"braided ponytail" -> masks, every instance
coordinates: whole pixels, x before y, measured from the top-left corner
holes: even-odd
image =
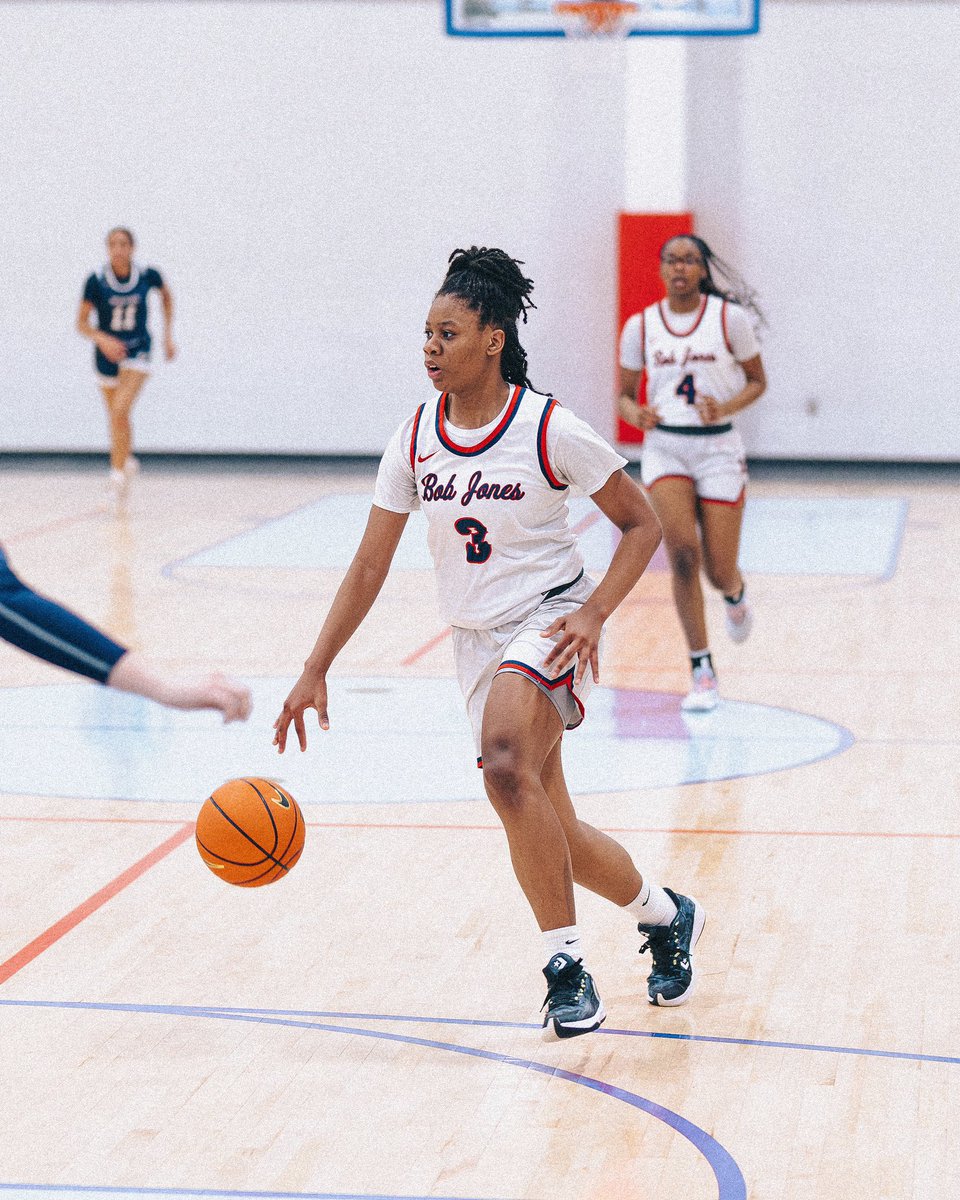
[[[481,325],[489,325],[503,330],[505,337],[500,363],[502,377],[506,382],[535,390],[527,377],[527,355],[519,340],[518,319],[526,323],[528,310],[536,307],[530,298],[534,282],[520,272],[521,261],[513,259],[500,249],[473,246],[468,249],[457,249],[449,256],[447,273],[437,295],[451,295],[461,300],[478,315]]]
[[[716,296],[741,306],[750,314],[752,323],[756,330],[769,325],[765,316],[757,301],[757,293],[735,269],[716,255],[702,238],[692,234],[681,234],[668,240],[661,249],[661,258],[672,241],[685,240],[693,243],[701,255],[706,273],[706,278],[700,281],[700,289],[702,293]],[[727,286],[721,288],[715,280],[713,274],[715,269]]]

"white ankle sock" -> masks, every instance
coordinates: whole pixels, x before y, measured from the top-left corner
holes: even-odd
[[[629,903],[626,907],[637,919],[639,924],[647,926],[659,926],[670,925],[677,913],[677,907],[667,894],[664,889],[645,880],[640,892],[633,902]]]
[[[576,925],[541,932],[544,948],[549,959],[559,953],[567,954],[576,961],[583,959],[583,950],[579,933]]]

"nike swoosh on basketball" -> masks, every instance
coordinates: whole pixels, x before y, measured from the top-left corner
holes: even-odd
[[[437,453],[437,450],[429,454],[424,456],[418,454],[417,462],[422,463],[426,461]]]

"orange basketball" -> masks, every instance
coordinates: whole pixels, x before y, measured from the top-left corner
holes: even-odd
[[[229,781],[215,790],[202,805],[196,824],[196,842],[201,858],[217,877],[228,883],[244,887],[258,887],[275,881],[287,875],[301,855],[305,838],[305,826],[302,813],[295,799],[277,784],[263,778],[241,778]]]

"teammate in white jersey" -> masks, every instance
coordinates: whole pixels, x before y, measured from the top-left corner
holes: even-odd
[[[575,913],[573,883],[579,883],[632,913],[654,957],[647,992],[652,1004],[677,1005],[687,1000],[694,977],[690,955],[703,926],[704,912],[697,902],[642,879],[627,852],[615,841],[577,818],[564,778],[560,752],[563,732],[580,724],[591,684],[599,678],[599,645],[603,624],[636,583],[660,541],[659,523],[640,490],[622,470],[626,462],[585,424],[550,397],[532,391],[516,325],[531,306],[532,283],[503,250],[456,250],[426,320],[425,366],[439,397],[421,406],[393,437],[382,459],[368,526],[304,669],[275,724],[275,743],[282,753],[292,721],[302,750],[306,748],[305,710],[315,708],[321,729],[329,729],[326,674],[339,651],[359,626],[380,591],[410,512],[420,506],[425,511],[443,608],[453,627],[456,668],[475,734],[487,795],[505,827],[514,869],[542,932],[547,985],[545,1037],[571,1037],[598,1029],[606,1014],[586,969]],[[584,576],[582,557],[568,522],[567,501],[572,486],[584,491],[623,534],[604,579],[596,585]]]
[[[674,599],[690,653],[692,684],[681,705],[685,711],[710,711],[719,702],[718,684],[709,647],[700,570],[724,597],[727,632],[735,643],[745,641],[753,620],[738,559],[747,474],[743,443],[729,418],[758,399],[767,386],[755,332],[743,306],[716,285],[710,267],[719,263],[703,239],[684,235],[669,240],[661,249],[661,275],[667,294],[664,300],[627,319],[620,340],[620,413],[625,421],[646,430],[641,459],[642,479],[660,521],[671,566]],[[647,404],[636,402],[641,372],[647,377]],[[749,290],[743,298],[753,305]]]

